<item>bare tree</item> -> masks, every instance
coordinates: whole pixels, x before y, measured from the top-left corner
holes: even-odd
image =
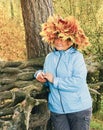
[[[27,53],[27,57],[28,59],[32,59],[36,57],[45,56],[50,50],[50,49],[47,44],[44,44],[41,39],[40,35],[39,35],[41,27],[41,24],[46,21],[48,16],[51,15],[52,15],[53,11],[52,0],[21,0],[21,5],[23,18],[24,22],[25,32],[26,41]]]

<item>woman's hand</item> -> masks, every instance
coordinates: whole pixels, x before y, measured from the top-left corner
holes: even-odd
[[[47,81],[45,77],[44,78],[44,73],[43,72],[39,72],[36,77],[36,78],[39,82],[44,83]]]
[[[51,73],[48,73],[44,74],[45,80],[46,78],[49,82],[53,83],[54,77]]]

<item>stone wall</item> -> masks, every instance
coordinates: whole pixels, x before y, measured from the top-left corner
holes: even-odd
[[[29,61],[21,62],[11,62],[1,61],[0,64],[0,130],[42,130],[46,130],[47,122],[49,118],[49,112],[47,108],[47,91],[45,87],[42,86],[44,85],[40,83],[34,79],[34,74],[36,70],[41,69],[42,69],[42,67],[44,59],[42,58],[37,58],[37,59]]]

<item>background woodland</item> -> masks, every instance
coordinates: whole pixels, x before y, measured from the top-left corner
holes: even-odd
[[[54,14],[59,14],[64,17],[71,15],[75,16],[79,21],[90,41],[91,45],[87,50],[83,51],[84,56],[89,70],[91,72],[88,76],[88,83],[93,91],[91,91],[93,97],[96,104],[94,105],[95,109],[93,115],[93,119],[91,123],[91,130],[103,130],[103,123],[102,125],[103,117],[103,84],[103,66],[103,16],[103,1],[101,0],[53,0]],[[20,0],[14,1],[16,0],[0,0],[0,61],[22,61],[24,62],[28,60],[28,56],[26,39],[25,38],[25,29],[23,21],[22,12],[20,1]],[[99,93],[98,95],[96,92],[97,90]],[[29,54],[33,55],[33,52]],[[92,83],[93,84],[95,85],[93,87]],[[30,51],[29,49],[30,53],[32,50]],[[37,43],[32,43],[35,44]],[[44,56],[47,54],[43,55]]]

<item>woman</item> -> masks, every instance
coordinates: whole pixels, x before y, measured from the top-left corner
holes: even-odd
[[[40,70],[35,73],[35,76],[37,80],[48,85],[50,90],[48,100],[48,106],[51,113],[51,119],[53,123],[54,127],[55,130],[89,130],[90,120],[92,112],[92,102],[91,98],[86,81],[87,71],[85,63],[83,56],[81,52],[77,50],[77,45],[79,49],[85,47],[89,44],[88,40],[80,26],[77,20],[71,16],[67,18],[62,18],[59,16],[52,16],[50,17],[49,17],[47,22],[42,25],[42,32],[40,33],[43,38],[43,40],[47,42],[52,46],[54,47],[54,48],[53,52],[50,52],[46,57],[43,70]]]

